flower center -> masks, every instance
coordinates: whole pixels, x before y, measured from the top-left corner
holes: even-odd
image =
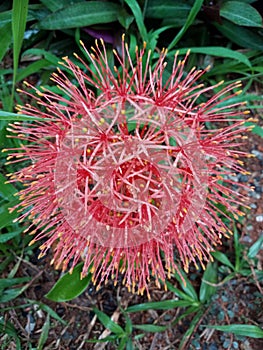
[[[83,203],[85,200],[89,211],[97,221],[109,226],[119,228],[132,227],[142,225],[151,229],[152,222],[152,218],[157,214],[162,202],[163,187],[161,180],[160,173],[157,168],[147,160],[135,158],[131,160],[123,163],[115,168],[112,172],[109,186],[110,190],[105,191],[103,195],[98,196],[97,192],[92,193],[92,189],[96,186],[96,181],[92,177],[87,170],[78,169],[77,173],[78,181],[77,179],[78,188],[83,195]],[[85,194],[89,191],[89,195]]]

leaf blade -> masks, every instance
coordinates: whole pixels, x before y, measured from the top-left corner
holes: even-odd
[[[58,302],[68,301],[73,299],[80,295],[86,289],[89,284],[91,280],[91,274],[90,274],[82,279],[80,278],[81,270],[82,272],[83,263],[80,263],[74,268],[72,273],[67,273],[59,279],[49,292],[44,296],[50,300]]]
[[[102,23],[108,23],[116,21],[118,17],[118,13],[121,9],[121,7],[115,3],[98,1],[91,1],[82,3],[81,2],[64,8],[56,12],[49,15],[42,20],[39,25],[41,29],[53,30],[58,29],[78,28]]]
[[[257,10],[249,4],[239,1],[228,1],[224,3],[223,3],[220,9],[220,16],[224,17],[225,18],[238,25],[243,26],[258,27],[262,27],[262,20],[261,16]]]

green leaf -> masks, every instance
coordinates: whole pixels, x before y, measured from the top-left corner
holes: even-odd
[[[17,218],[18,217],[18,213],[15,211],[14,211],[11,213],[10,214],[9,208],[11,208],[15,206],[19,203],[19,200],[17,198],[16,200],[5,203],[0,206],[0,230],[3,228],[13,224],[13,220]]]
[[[186,19],[191,9],[191,5],[182,0],[177,1],[171,0],[166,0],[162,1],[156,0],[149,0],[147,6],[146,13],[146,17],[153,18],[163,19],[165,18],[166,19],[170,17],[175,18],[184,18]]]
[[[48,313],[47,316],[47,317],[45,322],[42,328],[37,347],[37,350],[42,350],[48,338],[48,334],[50,329],[50,317]]]
[[[204,327],[208,328],[217,329],[215,330],[232,333],[237,335],[242,336],[254,338],[263,338],[263,331],[260,327],[253,325],[235,324],[231,324],[233,325],[213,326],[207,325]]]
[[[180,269],[180,273],[182,276],[182,277],[177,273],[174,274],[174,276],[180,284],[180,286],[185,293],[194,301],[199,302],[199,300],[197,294],[190,281],[187,277],[185,273]]]
[[[84,278],[80,280],[80,275],[83,267],[83,263],[80,263],[74,268],[72,273],[67,273],[59,279],[53,287],[45,296],[47,298],[53,301],[60,302],[71,300],[82,294],[89,284],[91,280],[91,274]]]
[[[111,320],[111,318],[103,312],[98,309],[94,307],[93,310],[104,327],[108,329],[115,334],[120,335],[125,334],[125,332],[122,327],[118,325],[118,324]]]
[[[4,303],[12,300],[16,298],[24,292],[28,287],[28,285],[26,285],[20,288],[8,289],[7,289],[3,291],[0,295],[0,303]]]
[[[47,51],[43,49],[33,48],[31,48],[23,52],[22,57],[28,56],[43,56],[45,59],[46,60],[52,64],[57,67],[61,61],[61,58],[58,57],[48,51]],[[61,68],[63,68],[62,66]]]
[[[166,281],[167,288],[171,291],[177,296],[181,299],[186,300],[184,301],[189,301],[191,302],[191,306],[192,305],[198,306],[196,304],[196,300],[192,300],[194,299],[179,289],[173,286],[173,284],[172,284],[168,281]]]
[[[179,346],[178,350],[182,350],[185,349],[185,345],[188,341],[192,334],[195,330],[198,323],[203,315],[204,311],[205,310],[198,310],[198,313],[195,315],[187,329],[179,345]]]
[[[6,177],[4,176],[0,173],[0,196],[4,198],[6,200],[10,200],[10,199],[17,191],[15,187],[10,183],[6,183],[7,181]]]
[[[168,51],[169,50],[175,46],[180,40],[183,36],[187,30],[193,23],[203,4],[204,0],[195,0],[190,12],[184,25],[176,36],[173,40],[168,47]]]
[[[53,30],[57,29],[76,28],[94,25],[95,24],[107,23],[116,21],[118,17],[118,14],[121,9],[121,7],[115,3],[98,1],[91,1],[87,2],[82,2],[69,6],[49,15],[42,20],[39,25],[41,29]]]
[[[229,268],[233,270],[235,269],[233,265],[225,254],[221,252],[217,251],[211,253],[213,257],[223,264],[229,267]]]
[[[32,278],[29,277],[20,277],[16,278],[6,278],[0,279],[0,289],[3,289],[8,288],[12,286],[17,285],[22,283],[27,282]]]
[[[134,16],[129,14],[124,8],[118,13],[118,20],[123,27],[127,30],[131,24],[134,20]]]
[[[262,51],[263,49],[263,37],[256,33],[251,29],[250,29],[243,27],[238,26],[226,20],[222,20],[222,24],[219,24],[215,22],[213,23],[216,28],[226,37],[231,41],[240,46],[246,48],[250,48]]]
[[[262,19],[260,14],[255,8],[250,5],[243,2],[237,1],[227,1],[222,4],[220,8],[220,16],[221,16],[238,25],[243,26],[258,27],[262,27]]]
[[[262,127],[251,122],[247,122],[243,125],[248,126],[254,126],[252,130],[250,131],[253,133],[258,135],[263,138],[263,129]]]
[[[45,59],[40,59],[30,64],[26,67],[20,70],[19,71],[17,75],[16,82],[23,80],[30,75],[40,72],[42,69],[50,66],[50,62]]]
[[[13,44],[13,68],[14,70],[13,75],[12,98],[10,101],[10,111],[12,108],[13,100],[15,88],[16,78],[18,66],[19,58],[20,51],[22,46],[26,24],[27,15],[28,11],[28,0],[13,0],[12,17],[12,22]]]
[[[54,12],[58,10],[63,8],[64,7],[71,5],[74,3],[81,2],[81,0],[46,0],[40,0],[42,4],[43,4],[52,12]]]
[[[216,287],[211,285],[217,283],[217,271],[216,264],[209,263],[206,268],[205,272],[204,272],[200,288],[199,295],[200,301],[203,303],[208,302],[211,298],[211,297],[216,291]]]
[[[16,350],[21,350],[21,343],[18,335],[15,328],[11,322],[7,321],[2,317],[0,317],[0,331],[1,335],[2,335],[6,334],[15,339],[16,345]]]
[[[6,23],[5,25],[0,27],[0,38],[1,36],[0,45],[0,62],[1,62],[6,53],[10,46],[12,42],[12,36],[11,23]]]
[[[0,12],[0,27],[2,27],[9,23],[11,24],[12,12],[13,11],[2,11],[4,12]]]
[[[37,304],[39,308],[40,309],[46,312],[52,317],[57,320],[64,325],[67,325],[67,322],[62,319],[56,312],[47,305],[43,303],[35,301],[36,300],[29,300],[29,301],[31,305],[35,305]]]
[[[230,58],[236,60],[244,64],[249,67],[252,67],[251,63],[247,57],[243,54],[235,50],[232,50],[227,48],[216,46],[211,46],[209,47],[192,47],[185,49],[178,49],[179,53],[183,55],[187,53],[188,49],[192,53],[198,53],[206,55],[210,55],[212,56]]]
[[[22,229],[20,230],[14,231],[7,233],[0,233],[0,243],[2,244],[7,242],[17,236],[21,233]]]
[[[42,120],[46,118],[44,118],[32,116],[22,114],[12,113],[13,112],[0,111],[0,120],[9,121],[33,121],[37,120],[44,121]]]
[[[134,328],[137,329],[147,332],[161,332],[167,330],[167,328],[170,326],[162,326],[150,324],[143,324],[141,325],[133,325]]]
[[[186,307],[192,305],[192,302],[187,300],[166,300],[162,301],[156,302],[151,302],[145,303],[129,306],[126,310],[126,312],[137,312],[144,311],[152,309],[157,310],[167,310],[172,309],[178,307]]]
[[[250,259],[256,258],[255,257],[262,248],[263,250],[263,235],[249,248],[247,256]]]
[[[140,33],[142,40],[146,42],[148,41],[148,37],[147,30],[145,26],[142,12],[140,7],[137,1],[135,0],[124,0],[130,8],[134,16]]]

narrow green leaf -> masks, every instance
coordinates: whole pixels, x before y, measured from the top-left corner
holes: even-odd
[[[17,236],[19,236],[22,230],[23,229],[15,231],[14,231],[7,233],[0,233],[0,242],[1,244],[5,243],[14,238]]]
[[[148,41],[148,37],[147,30],[145,26],[143,17],[141,9],[137,1],[135,0],[125,0],[125,1],[130,8],[133,14],[137,24],[142,40],[146,42]]]
[[[123,314],[125,318],[125,331],[127,335],[133,334],[132,333],[132,322],[129,316],[128,314],[127,316],[126,310]]]
[[[199,295],[200,301],[203,303],[208,302],[211,298],[211,296],[215,293],[216,289],[217,288],[211,285],[217,283],[217,268],[215,263],[209,263],[206,268],[205,272],[204,272],[200,288]]]
[[[162,1],[156,0],[149,0],[147,6],[146,13],[146,17],[152,18],[165,19],[170,18],[168,17],[175,18],[183,18],[186,20],[189,13],[191,9],[191,5],[182,0],[176,0],[178,1],[170,0],[166,0]]]
[[[17,278],[6,278],[0,279],[0,289],[10,288],[12,286],[17,285],[22,283],[27,282],[32,278],[28,277],[19,277]]]
[[[205,0],[195,0],[190,12],[184,25],[173,40],[168,47],[168,51],[169,50],[175,46],[180,40],[183,36],[189,27],[191,26],[200,10],[204,1]]]
[[[52,317],[57,320],[64,325],[67,325],[67,322],[62,319],[56,312],[47,305],[43,303],[39,302],[37,302],[34,300],[29,300],[30,304],[36,305],[37,304],[39,308],[40,309],[46,312]]]
[[[232,50],[227,48],[215,46],[211,46],[209,47],[192,47],[185,49],[180,49],[178,50],[180,54],[184,55],[190,49],[191,54],[192,53],[198,53],[206,55],[210,55],[212,56],[230,58],[236,60],[244,64],[249,67],[252,67],[251,63],[247,57],[243,54],[235,50]]]
[[[94,313],[95,313],[100,321],[106,329],[108,329],[115,334],[121,335],[126,333],[125,332],[122,327],[118,325],[118,324],[111,320],[111,318],[103,312],[96,308],[93,308]]]
[[[42,328],[41,335],[40,333],[39,341],[37,346],[37,350],[42,350],[48,338],[48,334],[50,329],[50,317],[48,313],[47,316],[47,317],[45,322]]]
[[[242,336],[254,338],[263,338],[263,331],[260,327],[253,325],[235,324],[231,324],[233,325],[213,326],[207,325],[204,327],[215,329],[219,331],[232,333],[237,335]]]
[[[34,62],[30,64],[26,67],[20,70],[19,71],[17,75],[16,82],[22,81],[23,80],[27,77],[35,73],[40,72],[43,68],[50,67],[50,62],[45,59],[41,59],[39,60]]]
[[[59,279],[53,287],[45,296],[47,298],[53,301],[60,302],[71,300],[82,294],[89,284],[91,280],[91,274],[84,278],[80,280],[80,275],[83,267],[83,263],[80,263],[74,268],[72,273],[67,273]]]
[[[17,191],[15,187],[11,184],[10,183],[6,183],[7,181],[6,177],[0,173],[0,196],[4,198],[6,200],[10,200],[10,199]]]
[[[233,265],[225,254],[221,252],[217,251],[213,252],[212,251],[212,256],[216,259],[223,264],[227,266],[231,269],[233,270],[235,269]]]
[[[147,332],[161,332],[167,330],[169,326],[162,326],[150,324],[144,324],[140,325],[133,325],[134,328],[137,329]]]
[[[195,315],[187,329],[179,345],[179,346],[178,350],[182,350],[185,349],[185,345],[189,339],[196,328],[196,326],[198,323],[204,312],[204,310],[199,310],[197,314]]]
[[[118,14],[118,20],[123,27],[124,27],[127,31],[129,27],[134,20],[134,16],[129,14],[123,7],[120,12]]]
[[[0,111],[0,120],[7,121],[33,121],[38,120],[43,121],[44,118],[32,116],[30,116],[22,114],[12,113],[13,112]]]
[[[261,235],[261,237],[249,248],[247,256],[250,259],[256,258],[255,257],[262,248],[263,250],[263,235]]]
[[[73,4],[74,3],[81,2],[81,0],[47,0],[40,0],[42,4],[43,4],[52,12],[58,11],[59,10],[63,8]],[[85,0],[82,0],[83,1]]]
[[[28,10],[28,1],[30,0],[13,0],[12,17],[12,22],[13,44],[13,66],[14,70],[13,74],[13,78],[12,97],[14,96],[15,85],[19,59],[19,56],[23,41],[25,29],[26,27],[26,22]],[[13,106],[10,106],[10,110],[11,108]]]
[[[224,17],[225,18],[238,25],[243,26],[258,27],[262,27],[262,18],[259,12],[253,7],[249,4],[239,1],[227,1],[222,4],[220,8],[220,16]]]
[[[28,285],[25,286],[20,288],[8,289],[4,290],[0,295],[0,303],[4,303],[12,300],[16,298],[24,292],[28,287]]]
[[[0,27],[0,38],[1,36],[0,45],[0,63],[11,45],[12,41],[12,36],[11,23],[6,23],[5,25]]]
[[[29,56],[40,56],[45,58],[45,60],[46,60],[52,64],[57,67],[61,61],[61,58],[58,57],[48,51],[47,51],[43,49],[33,48],[31,48],[23,52],[22,57]]]
[[[0,27],[2,27],[9,23],[11,24],[12,18],[12,11],[2,11],[4,12],[0,12]]]
[[[178,273],[174,274],[174,276],[180,284],[180,286],[185,293],[194,301],[199,302],[199,300],[197,294],[190,281],[187,277],[187,276],[180,268],[180,273],[182,276],[182,278],[181,277]],[[182,279],[183,278],[183,281]]]
[[[57,29],[76,28],[94,25],[95,24],[107,23],[116,21],[118,17],[118,13],[121,9],[121,7],[115,3],[99,1],[91,1],[87,2],[82,2],[74,4],[53,13],[44,18],[39,24],[41,29],[53,30]]]
[[[263,49],[263,37],[248,28],[238,26],[226,20],[222,20],[222,24],[219,24],[215,22],[213,23],[216,28],[226,37],[231,41],[242,47],[247,48],[245,49],[250,48],[262,51]]]
[[[126,312],[137,312],[144,311],[152,309],[157,310],[165,310],[172,309],[178,307],[184,307],[191,306],[193,302],[186,300],[166,300],[162,301],[156,302],[151,302],[145,303],[129,306],[126,310]]]
[[[13,224],[13,220],[17,218],[19,214],[15,211],[14,210],[11,214],[9,211],[9,208],[11,208],[18,204],[19,202],[19,200],[17,199],[12,201],[11,201],[1,205],[0,208],[0,230],[3,228]]]
[[[252,130],[250,131],[253,133],[258,135],[263,138],[263,129],[262,127],[251,122],[247,122],[246,121],[245,126],[254,126]]]
[[[18,335],[15,328],[11,322],[7,321],[2,317],[0,317],[0,333],[4,335],[5,334],[9,335],[9,336],[14,338],[16,343],[16,350],[21,350],[21,343]]]

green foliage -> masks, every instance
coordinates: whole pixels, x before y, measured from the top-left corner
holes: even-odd
[[[45,29],[49,30],[73,28],[77,28],[97,24],[113,22],[117,20],[120,8],[117,4],[108,2],[94,1],[88,2],[81,2],[67,6],[66,8],[63,8],[49,15],[42,20],[39,24],[40,29]]]
[[[13,75],[12,98],[10,101],[10,105],[9,110],[11,110],[13,106],[13,100],[17,73],[19,61],[19,55],[22,47],[24,35],[26,24],[28,9],[28,0],[13,0],[12,19],[13,46]]]
[[[220,15],[225,18],[234,23],[240,26],[257,27],[262,27],[262,18],[256,9],[254,8],[249,4],[245,3],[241,1],[227,1],[222,4],[222,5],[220,9]]]
[[[86,289],[89,284],[91,280],[91,275],[89,274],[88,276],[81,279],[80,276],[83,267],[83,263],[79,263],[73,270],[72,273],[69,272],[62,276],[48,293],[46,296],[49,299],[53,301],[60,302],[74,299],[79,295]]]
[[[251,265],[256,267],[257,263],[257,255],[259,251],[263,249],[263,236],[260,236],[258,240],[248,249],[244,245],[240,243],[239,236],[237,231],[235,228],[234,233],[234,257],[232,254],[231,258],[232,262],[231,262],[229,257],[224,253],[217,251],[213,252],[212,254],[215,259],[223,265],[220,270],[224,272],[226,266],[230,270],[229,274],[229,270],[224,280],[227,281],[233,278],[237,275],[241,275],[245,277],[254,275],[252,274]],[[256,269],[256,273],[259,277],[263,277],[262,271]]]
[[[206,326],[207,328],[211,328],[219,331],[232,333],[237,335],[242,336],[254,338],[263,338],[263,331],[260,327],[252,325],[236,324],[230,324],[232,325],[214,326]]]

